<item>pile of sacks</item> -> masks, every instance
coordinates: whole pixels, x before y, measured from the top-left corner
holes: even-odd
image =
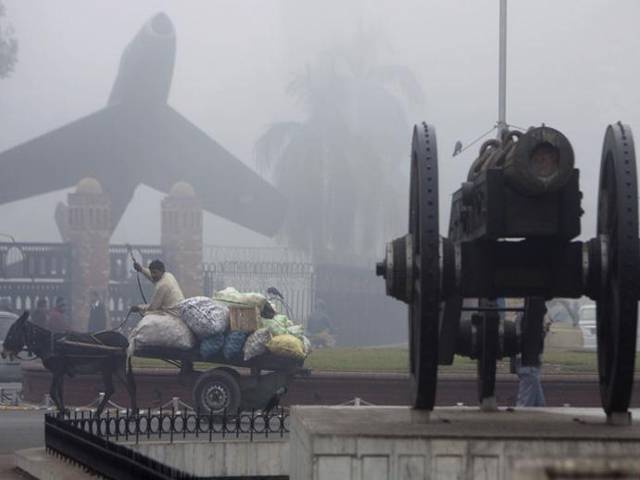
[[[203,360],[219,360],[220,356],[229,361],[243,359],[247,361],[268,351],[275,355],[302,360],[310,353],[311,347],[309,340],[305,337],[302,326],[293,324],[285,315],[275,314],[275,309],[264,296],[258,293],[241,293],[231,287],[214,294],[213,298],[203,297],[193,297],[185,299],[175,307],[179,317],[167,314],[151,314],[144,316],[130,336],[130,345],[134,350],[143,346],[162,346],[185,350],[192,350],[198,347]],[[255,308],[258,313],[255,328],[250,331],[230,329],[230,307]]]

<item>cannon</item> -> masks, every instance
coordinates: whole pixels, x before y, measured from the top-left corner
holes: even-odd
[[[582,213],[579,170],[575,168],[572,145],[560,131],[544,125],[522,132],[505,129],[483,144],[461,187],[453,194],[448,237],[441,236],[439,220],[438,152],[434,127],[425,123],[414,126],[411,154],[408,234],[387,243],[384,260],[376,265],[376,273],[385,279],[387,294],[408,304],[411,399],[414,408],[432,410],[435,404],[438,365],[452,364],[455,353],[477,359],[479,403],[490,409],[494,400],[496,360],[521,353],[523,365],[532,365],[542,350],[544,302],[554,298],[578,298],[585,295],[595,300],[597,307],[597,354],[601,404],[609,417],[627,414],[633,385],[639,285],[638,197],[634,143],[631,128],[621,122],[606,127],[600,166],[596,236],[587,241],[575,240],[580,234]],[[521,323],[506,321],[503,312],[509,309],[496,304],[502,298],[524,298]]]

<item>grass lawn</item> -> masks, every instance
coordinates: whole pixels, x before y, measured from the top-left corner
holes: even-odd
[[[318,371],[349,371],[406,372],[408,368],[408,350],[404,348],[334,348],[314,351],[308,358],[304,365]],[[597,358],[595,352],[568,351],[549,351],[543,355],[543,371],[548,374],[597,373]],[[439,371],[443,373],[472,373],[476,371],[476,361],[465,357],[456,356],[453,365],[440,367]],[[498,361],[498,373],[509,373],[509,359]],[[636,369],[640,368],[640,358],[636,362]]]
[[[404,348],[384,348],[340,348],[320,349],[313,352],[306,360],[305,366],[316,371],[359,372],[407,372],[408,358],[408,350]],[[548,374],[580,374],[597,373],[597,358],[595,352],[568,351],[549,351],[544,354],[543,363],[543,373]],[[453,365],[440,367],[439,371],[443,373],[472,373],[476,371],[476,360],[460,357],[456,357]],[[160,360],[141,358],[134,358],[134,367],[174,368]],[[509,359],[498,362],[498,373],[509,373]],[[636,362],[636,371],[640,371],[640,355]],[[208,364],[201,364],[197,368],[208,368]]]

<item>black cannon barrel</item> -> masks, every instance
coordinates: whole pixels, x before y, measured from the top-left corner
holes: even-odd
[[[543,125],[539,127],[532,127],[525,133],[513,131],[506,133],[503,140],[491,139],[482,145],[479,156],[472,166],[468,176],[469,181],[473,181],[483,171],[489,168],[499,168],[503,169],[507,181],[511,187],[526,195],[539,195],[560,190],[569,181],[574,165],[574,154],[570,142],[560,131],[547,126]]]

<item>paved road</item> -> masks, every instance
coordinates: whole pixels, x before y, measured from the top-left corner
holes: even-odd
[[[0,455],[8,454],[21,449],[36,447],[44,445],[44,422],[43,418],[44,412],[40,410],[22,411],[4,410],[0,412]]]
[[[43,411],[20,411],[4,410],[0,412],[0,480],[22,480],[30,478],[28,475],[18,472],[14,468],[13,452],[21,449],[44,446],[44,432]]]

